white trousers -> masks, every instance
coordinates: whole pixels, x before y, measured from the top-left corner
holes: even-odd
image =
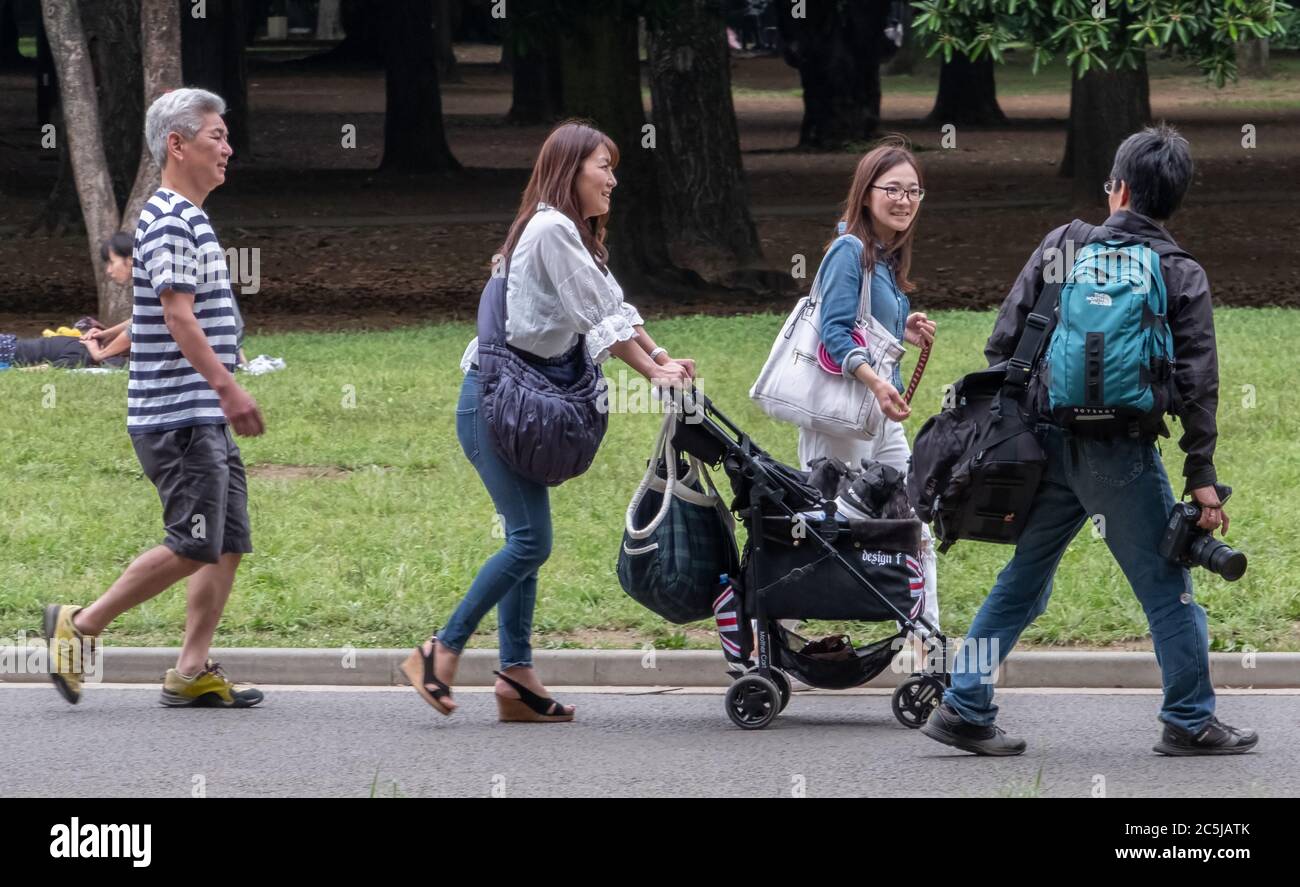
[[[802,428],[799,429],[798,454],[802,469],[808,470],[810,461],[824,456],[838,458],[852,468],[860,468],[863,458],[883,463],[905,474],[908,470],[910,450],[903,427],[900,423],[886,419],[883,432],[872,440],[833,436]],[[936,554],[929,527],[923,524],[922,536],[923,548],[921,559],[924,583],[924,615],[937,630],[939,623],[936,574],[937,570]]]

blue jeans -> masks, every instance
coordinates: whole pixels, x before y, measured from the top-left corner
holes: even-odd
[[[505,526],[506,542],[480,569],[467,593],[438,636],[444,646],[459,653],[488,611],[496,605],[498,613],[499,652],[502,669],[532,665],[530,636],[537,589],[538,570],[551,554],[552,532],[548,487],[516,475],[500,458],[491,446],[486,423],[478,411],[478,372],[472,369],[464,379],[457,408],[457,435],[463,451],[478,472]]]
[[[982,644],[990,660],[995,650],[999,663],[1006,658],[1022,632],[1047,606],[1056,567],[1074,535],[1091,518],[1126,576],[1147,617],[1165,692],[1159,719],[1196,734],[1214,714],[1215,698],[1210,677],[1206,613],[1193,599],[1190,573],[1160,556],[1157,549],[1175,498],[1153,442],[1130,438],[1107,440],[1076,437],[1053,425],[1042,425],[1048,466],[1016,550],[975,617],[963,648],[972,652],[959,655],[951,686],[943,698],[970,724],[992,725],[997,713],[990,677],[974,667],[975,652]]]

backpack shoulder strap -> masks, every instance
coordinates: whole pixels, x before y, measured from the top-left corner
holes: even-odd
[[[1195,261],[1195,257],[1177,244],[1169,241],[1159,240],[1151,240],[1146,244],[1162,258],[1175,257],[1182,257]]]
[[[1168,258],[1184,258],[1195,262],[1195,258],[1183,248],[1173,241],[1161,239],[1141,237],[1121,232],[1111,231],[1109,236],[1095,239],[1108,239],[1122,240],[1131,245],[1141,245],[1155,252],[1158,258],[1157,269],[1163,275],[1163,270],[1158,263]],[[1149,323],[1152,319],[1144,316],[1144,324]]]
[[[1008,361],[1004,386],[1009,390],[1020,392],[1027,388],[1044,341],[1050,328],[1063,281],[1047,281],[1046,247],[1039,282],[1040,289],[1036,300],[1027,317],[1013,356]],[[1073,239],[1080,244],[1090,242],[1101,228],[1093,226],[1076,219],[1067,225],[1052,247],[1066,254],[1065,244]]]
[[[1171,241],[1153,239],[1144,241],[1145,245],[1157,254],[1157,271],[1160,275],[1162,282],[1160,291],[1165,293],[1164,273],[1160,265],[1166,258],[1184,258],[1194,262],[1194,257],[1177,244]],[[1144,326],[1157,326],[1169,331],[1167,315],[1168,310],[1168,301],[1166,293],[1166,301],[1162,312],[1156,316],[1149,307],[1144,307],[1142,322]]]
[[[1144,237],[1120,230],[1107,229],[1104,225],[1094,227],[1092,235],[1088,238],[1088,242],[1107,240],[1119,240],[1124,242],[1141,244],[1156,252],[1160,258],[1175,257],[1181,257],[1191,259],[1195,262],[1195,257],[1178,244],[1170,240]]]
[[[499,275],[494,268],[481,294],[477,317],[477,333],[480,344],[506,345],[506,322],[508,314],[507,285],[509,269],[508,256]]]

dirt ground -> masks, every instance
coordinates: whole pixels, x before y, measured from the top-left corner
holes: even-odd
[[[509,125],[510,79],[493,64],[491,47],[458,47],[464,82],[442,85],[449,143],[466,170],[449,175],[399,176],[375,172],[381,155],[384,91],[382,72],[311,73],[255,57],[250,62],[250,104],[255,127],[251,156],[235,156],[227,185],[212,195],[207,206],[225,248],[260,249],[260,291],[240,297],[252,330],[378,328],[472,316],[490,255],[501,240],[546,127]],[[1068,182],[1058,176],[1069,92],[1000,90],[999,100],[1011,123],[1000,128],[959,127],[956,149],[940,148],[938,127],[922,123],[934,95],[886,78],[882,128],[907,135],[919,149],[928,191],[914,252],[915,305],[922,309],[989,306],[998,302],[1042,234],[1071,217]],[[1220,303],[1300,305],[1300,269],[1294,261],[1300,239],[1300,213],[1295,202],[1300,119],[1292,101],[1262,100],[1249,83],[1214,91],[1192,78],[1153,78],[1152,112],[1177,124],[1192,143],[1198,169],[1193,191],[1171,227],[1176,237],[1205,265]],[[797,74],[777,58],[737,59],[733,71],[744,161],[767,264],[787,271],[795,254],[807,256],[810,276],[832,229],[858,154],[796,151],[801,110]],[[26,334],[94,311],[94,286],[84,233],[24,235],[52,187],[57,167],[52,152],[39,149],[32,74],[2,74],[0,83],[0,330]],[[686,312],[726,313],[784,307],[743,295],[721,301],[667,302],[651,293],[627,294],[649,316]],[[1242,147],[1242,126],[1254,125],[1257,147]],[[341,146],[343,127],[356,126],[356,147]],[[1098,223],[1106,213],[1100,203],[1081,216]],[[1286,84],[1274,84],[1268,95],[1285,95]]]

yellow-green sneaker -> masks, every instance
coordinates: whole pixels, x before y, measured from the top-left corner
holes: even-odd
[[[254,706],[263,700],[263,694],[255,688],[239,689],[226,677],[219,664],[209,659],[203,670],[188,680],[173,667],[166,672],[160,700],[163,705],[174,707],[211,707],[242,708]]]
[[[60,695],[68,702],[74,704],[79,703],[82,693],[82,682],[84,671],[83,656],[85,652],[84,637],[75,627],[72,617],[82,608],[70,605],[47,605],[44,611],[43,633],[47,643],[48,668],[50,676]]]

